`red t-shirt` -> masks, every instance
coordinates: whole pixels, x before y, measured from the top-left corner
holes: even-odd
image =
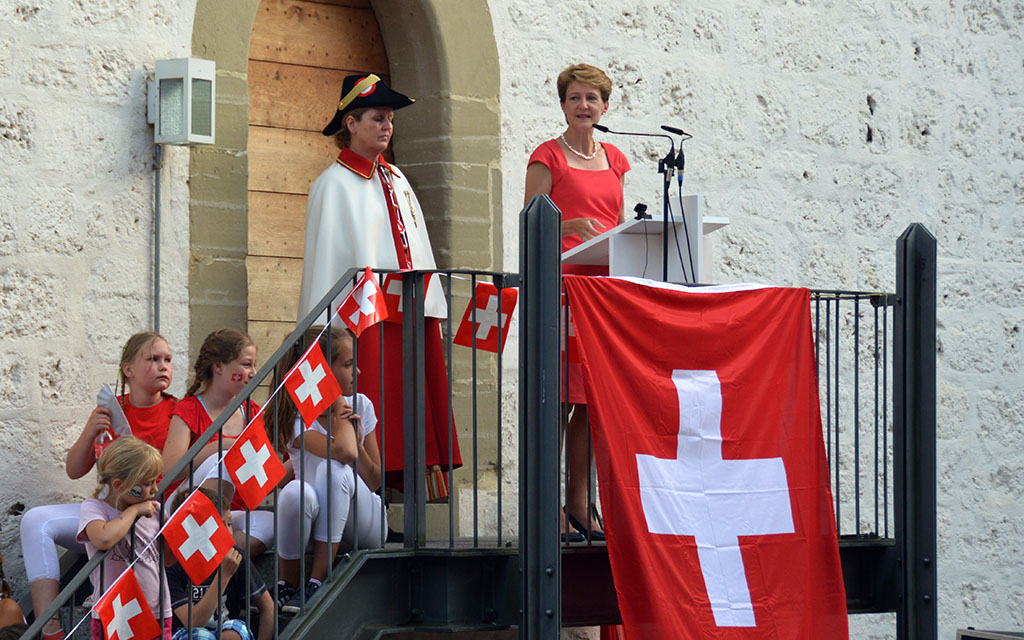
[[[127,396],[122,396],[118,399],[123,408],[126,417],[132,430],[132,434],[159,450],[163,449],[167,434],[170,420],[177,402],[176,398],[164,393],[161,401],[151,407],[137,407],[131,404]]]
[[[597,218],[599,226],[609,230],[617,225],[623,204],[622,176],[630,170],[629,162],[621,151],[609,143],[601,142],[609,162],[610,169],[593,171],[569,167],[564,153],[556,140],[550,140],[540,145],[529,158],[528,165],[537,162],[544,164],[551,173],[552,183],[550,198],[562,213],[563,221],[583,217]],[[580,237],[575,234],[562,237],[561,251],[564,252],[582,243]]]
[[[190,431],[190,437],[189,446],[193,445],[199,437],[212,425],[213,421],[197,396],[189,396],[182,399],[177,403],[173,415],[181,418],[186,424]],[[256,415],[260,408],[255,402],[247,401],[243,406],[247,419],[251,420]],[[232,510],[245,510],[246,506],[240,495],[236,492],[232,501]],[[262,416],[258,416],[251,428],[264,429]],[[174,484],[169,488],[168,495],[175,489],[180,482]],[[230,444],[225,443],[224,454],[230,448]]]
[[[162,451],[167,435],[170,419],[177,401],[175,397],[168,394],[162,394],[161,400],[155,405],[148,407],[137,407],[131,404],[127,394],[118,397],[118,402],[121,406],[134,436]],[[116,437],[112,429],[107,429],[108,437],[94,446],[94,456],[97,461],[105,448],[111,444]]]

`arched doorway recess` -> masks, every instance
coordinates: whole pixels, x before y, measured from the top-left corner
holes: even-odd
[[[488,6],[483,1],[453,2],[446,0],[373,0],[369,4],[379,23],[392,83],[419,101],[403,115],[394,153],[416,187],[425,211],[439,265],[498,269],[502,261],[501,226],[500,124],[498,58]],[[258,0],[197,0],[191,54],[218,61],[217,145],[190,150],[190,244],[189,283],[191,355],[211,329],[222,326],[247,327],[250,301],[247,270],[250,236],[249,195],[251,154],[256,150],[250,141],[249,62],[252,36],[261,4]],[[315,3],[298,0],[274,0],[269,4],[286,13],[315,4],[365,10],[366,2]]]

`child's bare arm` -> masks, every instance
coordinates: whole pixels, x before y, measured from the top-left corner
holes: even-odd
[[[257,640],[271,640],[273,637],[275,614],[273,601],[269,591],[264,591],[257,599],[255,604],[259,612],[259,626],[257,634]]]
[[[216,574],[213,575],[210,587],[199,601],[192,606],[192,627],[202,627],[215,614],[223,592],[237,569],[242,559],[241,554],[233,547],[227,554],[221,564],[222,571],[219,581]],[[174,613],[183,624],[188,626],[188,603],[174,609]],[[216,589],[219,582],[220,589]]]
[[[149,517],[158,511],[159,507],[157,502],[150,500],[131,505],[112,520],[106,522],[98,519],[88,523],[84,529],[91,543],[99,550],[105,550],[114,546],[127,535],[135,521],[139,517]]]
[[[92,469],[95,462],[94,446],[97,438],[111,426],[110,411],[106,408],[97,406],[92,412],[77,440],[69,450],[66,459],[66,473],[72,479],[77,479],[83,477]]]

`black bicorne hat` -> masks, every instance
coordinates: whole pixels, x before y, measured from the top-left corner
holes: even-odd
[[[396,110],[413,104],[414,100],[389,88],[379,77],[373,74],[367,75],[349,75],[344,80],[340,99],[336,113],[331,121],[323,130],[323,135],[328,136],[336,134],[342,127],[344,113],[352,109],[372,107],[390,107]]]

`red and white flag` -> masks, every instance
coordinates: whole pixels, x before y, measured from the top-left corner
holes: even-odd
[[[388,310],[382,290],[370,268],[366,267],[363,275],[339,307],[338,312],[345,324],[359,337],[364,330],[388,318]]]
[[[311,425],[341,394],[341,389],[331,370],[317,340],[308,349],[286,376],[285,385],[306,425]]]
[[[403,273],[390,273],[385,275],[384,281],[382,289],[387,310],[386,321],[396,323],[401,323],[403,318],[403,306],[402,302],[403,286]],[[425,281],[424,290],[424,296],[431,286],[437,276],[436,274],[429,274]]]
[[[576,327],[593,432],[610,559],[623,622],[630,640],[667,637],[689,639],[848,638],[847,611],[821,427],[810,319],[809,292],[805,289],[686,288],[638,280],[569,276],[564,278]]]
[[[144,595],[133,570],[130,568],[121,574],[94,606],[99,617],[107,640],[148,640],[161,636],[161,629]]]
[[[476,347],[481,350],[495,352],[503,349],[511,323],[511,318],[517,302],[518,288],[505,288],[501,290],[500,299],[501,303],[499,316],[499,290],[492,283],[480,282],[476,285],[475,308],[476,312],[475,323],[473,322],[474,300],[470,300],[453,341],[456,344],[472,348],[474,335],[476,339]]]
[[[263,500],[286,474],[286,469],[277,456],[267,436],[265,429],[259,424],[253,423],[237,438],[225,456],[224,463],[232,479],[236,490],[249,510],[255,510]]]
[[[195,491],[172,515],[164,526],[163,533],[164,539],[194,584],[200,584],[215,571],[234,543],[232,535],[224,523],[220,512],[204,494]]]

